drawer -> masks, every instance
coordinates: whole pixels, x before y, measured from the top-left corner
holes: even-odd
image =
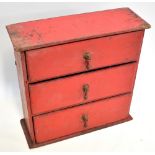
[[[144,31],[138,31],[136,32],[128,33],[117,35],[94,39],[77,42],[50,47],[33,50],[27,51],[26,54],[27,68],[28,74],[28,78],[30,82],[34,82],[52,78],[61,76],[85,71],[103,67],[138,60],[139,58]]]
[[[80,106],[59,111],[41,115],[34,117],[34,127],[36,136],[36,140],[38,143],[54,139],[68,135],[82,131],[99,126],[117,121],[125,118],[128,117],[129,113],[130,104],[131,98],[131,94],[128,94],[124,95],[94,102]]]
[[[127,92],[131,92],[133,88],[136,70],[137,68],[137,63],[135,62],[136,63],[125,64],[127,65],[122,65],[110,68],[104,69],[99,70],[83,74],[76,75],[58,79],[46,81],[47,82],[41,82],[29,85],[32,114],[39,114],[44,112],[48,112],[54,110],[79,104],[83,104],[90,101],[115,95]]]

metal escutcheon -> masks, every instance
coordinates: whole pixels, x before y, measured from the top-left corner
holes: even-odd
[[[83,122],[83,126],[85,129],[88,125],[88,115],[86,114],[82,114],[81,118]]]
[[[88,84],[84,84],[83,87],[83,97],[85,101],[88,97],[89,87],[89,85]]]
[[[88,71],[90,68],[90,64],[91,56],[89,52],[85,52],[83,56],[83,57],[85,61],[85,66]]]

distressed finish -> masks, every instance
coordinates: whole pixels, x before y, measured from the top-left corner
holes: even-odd
[[[145,29],[150,27],[150,25],[128,8],[118,8],[120,9],[108,10],[82,14],[66,16],[33,21],[14,24],[7,26],[9,30],[14,47],[18,51],[23,51],[54,45],[82,40],[110,35],[118,34],[120,33],[136,31]]]
[[[7,29],[14,47],[17,68],[24,114],[24,118],[20,121],[30,148],[37,147],[75,136],[83,134],[103,128],[131,120],[132,118],[129,113],[132,96],[136,75],[141,49],[145,29],[149,28],[150,25],[128,8],[121,8],[117,9],[74,15],[39,20],[8,25]]]
[[[30,51],[26,53],[28,76],[30,82],[34,82],[48,79],[75,73],[87,71],[87,67],[86,67],[84,55],[87,53],[90,55],[89,66],[89,70],[123,63],[133,61],[138,61],[139,57],[144,31],[138,31],[136,32],[128,33],[95,39],[78,42],[56,46],[34,50],[30,50]]]
[[[129,112],[131,96],[130,94],[126,94],[128,95],[123,95],[118,97],[114,97],[109,99],[102,100],[94,102],[91,104],[87,104],[73,108],[72,108],[65,110],[51,113],[39,116],[34,117],[34,125],[36,136],[36,140],[38,143],[47,141],[51,139],[55,139],[58,137],[63,137],[63,136],[78,132],[99,126],[102,124],[106,124],[120,120],[129,116]],[[82,117],[87,117],[87,120],[84,121]]]
[[[81,104],[83,104],[91,101],[108,97],[117,95],[118,94],[129,92],[132,92],[135,75],[137,67],[137,63],[132,63],[130,64],[124,65],[106,69],[102,69],[95,72],[87,73],[65,78],[62,78],[45,82],[35,83],[37,84],[32,84],[29,86],[32,111],[33,114],[38,114],[48,112],[54,110],[61,109],[65,107]],[[87,83],[89,87],[87,91],[87,98],[85,98],[85,94],[83,88]]]

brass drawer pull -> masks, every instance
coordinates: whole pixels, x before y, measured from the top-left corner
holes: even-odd
[[[88,115],[87,114],[83,114],[81,117],[81,118],[83,122],[83,126],[85,129],[88,125]]]
[[[88,84],[84,84],[83,87],[83,97],[85,101],[88,97],[89,85]]]
[[[85,61],[85,66],[88,71],[90,68],[90,64],[91,56],[89,52],[85,52],[87,53],[84,53],[83,57]]]

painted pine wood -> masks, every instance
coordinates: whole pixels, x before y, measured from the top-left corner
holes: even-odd
[[[127,32],[135,31],[139,30],[143,30],[150,27],[150,25],[128,8],[118,8],[120,9],[115,9],[103,11],[100,11],[75,15],[66,16],[37,20],[33,21],[14,24],[7,26],[7,29],[10,35],[14,48],[18,51],[26,51],[32,49],[61,44],[64,43],[77,41],[104,36],[117,34]]]

